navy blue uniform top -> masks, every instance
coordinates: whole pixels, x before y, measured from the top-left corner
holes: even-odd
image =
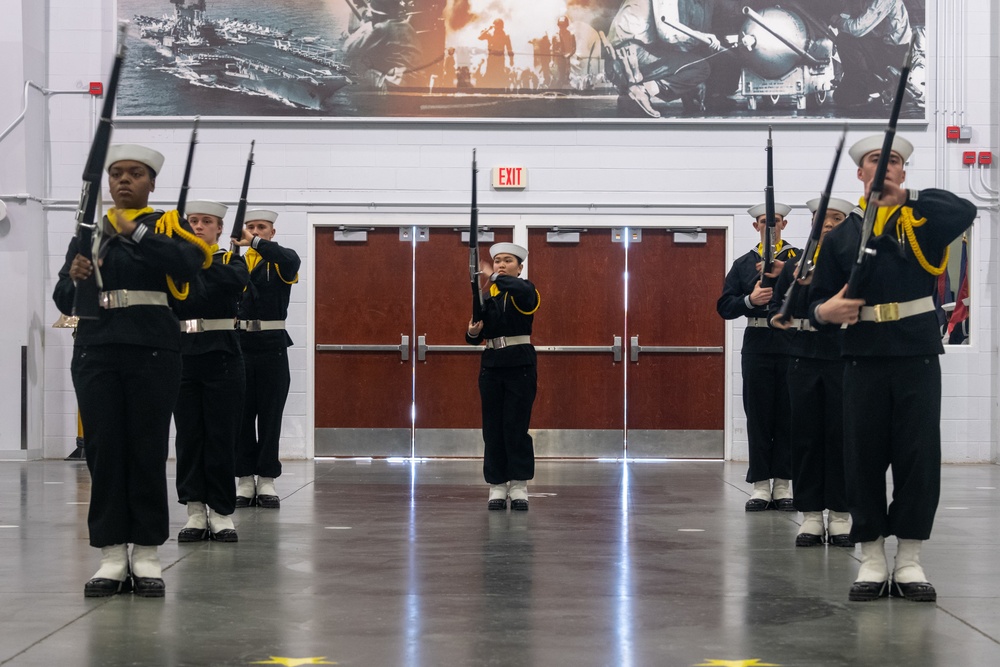
[[[113,232],[110,222],[104,217],[105,232],[98,253],[103,292],[123,289],[162,292],[169,296],[166,278],[169,274],[178,285],[193,280],[201,269],[204,258],[203,250],[180,237],[154,233],[155,225],[164,212],[157,211],[138,216],[134,221],[147,227],[145,233],[137,235],[139,240]],[[170,307],[155,305],[137,305],[128,307],[110,309],[100,308],[97,320],[82,319],[78,322],[75,345],[94,345],[125,344],[179,350],[179,321]],[[74,283],[69,273],[73,260],[79,252],[78,240],[75,236],[70,242],[63,267],[59,271],[53,298],[60,312],[71,316],[75,292]],[[190,230],[183,221],[184,229]]]
[[[796,357],[825,360],[837,360],[841,358],[842,329],[838,327],[807,331],[791,329],[791,339],[789,354]],[[768,306],[769,318],[774,317],[780,310],[788,290],[794,279],[794,272],[801,257],[795,257],[787,261],[777,279],[771,301]],[[800,285],[793,296],[793,301],[789,310],[789,317],[808,320],[810,303],[809,286]]]
[[[478,337],[474,338],[466,334],[466,340],[471,344],[480,344],[486,339],[526,335],[530,335],[532,330],[533,315],[539,306],[540,298],[535,286],[527,280],[505,275],[496,275],[490,286],[490,297],[485,299],[483,307],[483,328]],[[536,364],[536,353],[532,344],[514,345],[497,349],[484,349],[481,364],[485,367],[506,367]]]
[[[297,282],[301,261],[296,252],[277,243],[256,237],[250,246],[260,254],[260,259],[250,270],[250,279],[239,305],[239,320],[286,320],[290,296],[291,286]],[[285,329],[254,332],[241,331],[241,344],[243,351],[263,351],[289,347],[293,342]],[[251,253],[247,251],[247,265],[251,264]]]
[[[186,300],[174,303],[174,311],[180,320],[207,319],[227,319],[233,321],[232,329],[181,334],[181,354],[192,355],[218,351],[234,354],[240,354],[239,337],[235,329],[235,322],[239,300],[250,277],[244,259],[220,249],[213,253],[212,264],[203,270],[191,284],[189,296]]]
[[[870,305],[909,301],[933,295],[938,279],[921,266],[905,236],[898,213],[886,223],[882,234],[873,238],[876,254],[868,258],[863,265],[858,296]],[[912,356],[944,353],[936,312],[932,311],[891,322],[859,322],[844,330],[843,355],[848,356]],[[921,252],[932,266],[940,266],[947,247],[971,225],[977,214],[976,205],[944,189],[909,190],[908,206],[916,219],[926,218],[926,222],[913,228]],[[856,209],[845,221],[828,233],[824,241],[823,261],[819,262],[812,282],[810,316],[816,325],[815,308],[843,289],[857,258],[863,218]]]
[[[759,246],[735,260],[725,279],[723,292],[717,302],[717,313],[727,321],[742,317],[767,319],[768,315],[768,304],[748,307],[747,300],[760,277],[756,264],[762,261]],[[759,353],[788,354],[792,336],[790,332],[768,327],[746,327],[744,334],[742,352]],[[785,261],[796,256],[800,251],[792,246],[783,244],[775,254],[775,259]]]

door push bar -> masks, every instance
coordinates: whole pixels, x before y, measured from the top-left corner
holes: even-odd
[[[534,346],[537,352],[572,353],[612,353],[615,362],[620,362],[622,358],[622,337],[616,335],[612,346],[580,346],[538,345]],[[427,352],[480,352],[484,349],[480,346],[466,345],[426,345],[426,336],[418,336],[417,353],[417,361],[425,361]]]
[[[401,356],[401,361],[409,361],[410,337],[405,334],[401,336],[401,341],[399,345],[352,345],[316,344],[316,350],[320,352],[399,352]]]
[[[632,336],[630,339],[630,362],[638,362],[640,352],[647,353],[677,353],[686,354],[723,353],[724,347],[688,346],[640,346],[638,340],[638,336]]]

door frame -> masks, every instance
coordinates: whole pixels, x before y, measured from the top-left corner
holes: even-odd
[[[513,229],[513,243],[527,245],[528,228],[584,228],[591,229],[624,227],[663,228],[691,231],[702,229],[724,229],[726,236],[726,268],[732,265],[734,248],[734,215],[705,214],[694,212],[669,214],[646,212],[609,212],[576,209],[551,212],[507,213],[480,213],[480,225],[487,227],[508,227]],[[425,208],[407,207],[389,211],[353,210],[307,213],[307,242],[309,259],[316,256],[316,228],[321,227],[388,227],[419,226],[449,228],[469,226],[469,208],[441,208],[430,205]],[[309,261],[307,269],[306,320],[306,414],[305,457],[315,458],[315,296],[316,261]],[[725,337],[725,353],[724,460],[731,460],[733,444],[733,352],[734,328],[732,322],[726,322]],[[526,279],[530,277],[530,253],[523,274]],[[717,276],[720,293],[724,275]],[[538,210],[544,210],[546,206],[539,203]]]

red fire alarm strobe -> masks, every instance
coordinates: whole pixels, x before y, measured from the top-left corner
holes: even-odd
[[[948,140],[960,140],[960,127],[956,126],[948,126],[946,129],[946,136]]]
[[[992,152],[980,152],[978,156],[979,164],[982,165],[992,165]]]
[[[967,151],[963,153],[963,164],[968,165],[974,165],[976,161],[976,153],[973,151]]]
[[[103,83],[98,81],[94,81],[89,83],[89,94],[96,96],[101,96],[103,93]]]

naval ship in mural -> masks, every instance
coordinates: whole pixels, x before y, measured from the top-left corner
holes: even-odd
[[[255,21],[209,15],[205,0],[170,0],[174,12],[159,16],[135,15],[131,18],[133,35],[155,49],[155,56],[145,58],[143,63],[192,85],[266,97],[292,108],[322,110],[330,106],[332,98],[344,87],[351,84],[350,71],[337,58],[337,50],[319,36],[298,36]],[[245,104],[250,115],[255,112],[254,104]]]

